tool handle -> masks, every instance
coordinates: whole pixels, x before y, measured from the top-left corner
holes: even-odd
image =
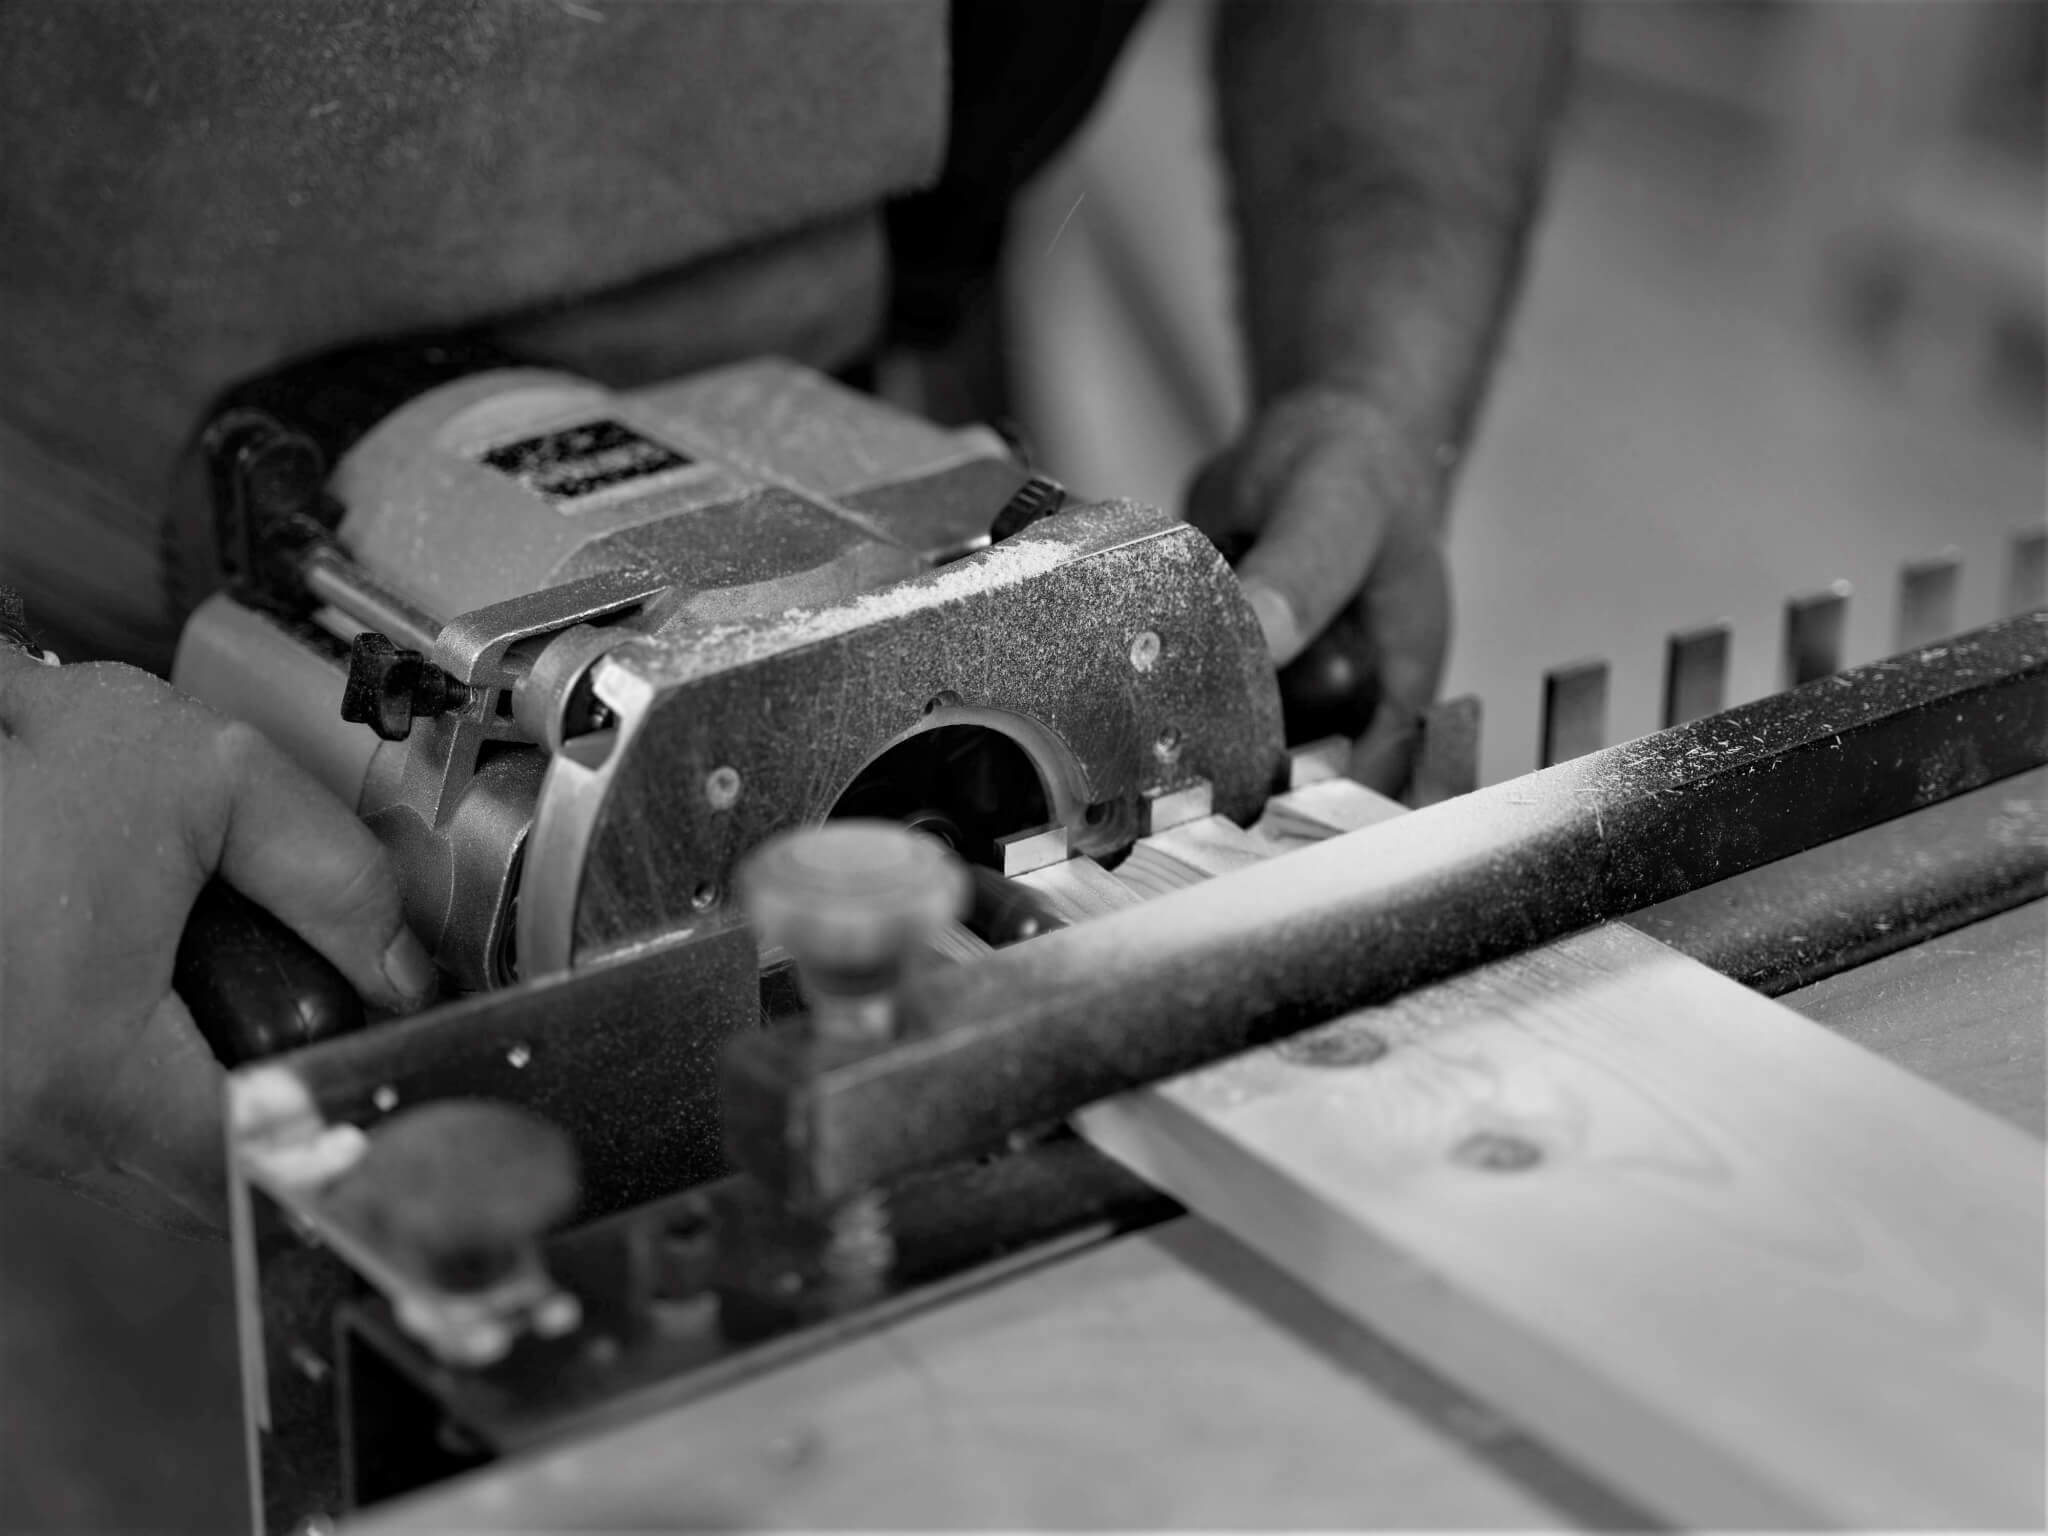
[[[1050,905],[1032,889],[982,866],[969,865],[972,897],[965,925],[992,946],[999,947],[1066,926]]]
[[[218,878],[203,887],[186,922],[174,963],[173,986],[216,1056],[229,1068],[353,1031],[366,1022],[362,1002],[341,971],[274,915]]]
[[[1337,735],[1355,739],[1368,730],[1380,698],[1377,649],[1356,607],[1347,606],[1304,650],[1278,672],[1286,740],[1293,746]]]

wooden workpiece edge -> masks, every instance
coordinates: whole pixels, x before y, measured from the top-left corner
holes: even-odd
[[[2023,1134],[1623,925],[1611,924],[1480,969],[1263,1050],[1092,1107],[1076,1118],[1087,1138],[1357,1318],[1502,1409],[1591,1472],[1674,1519],[1697,1524],[2040,1526],[2043,1516],[2043,1175],[2041,1147]]]

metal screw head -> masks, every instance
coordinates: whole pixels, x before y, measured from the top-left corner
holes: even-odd
[[[1541,1162],[1544,1154],[1540,1147],[1523,1137],[1508,1133],[1481,1131],[1468,1136],[1453,1148],[1452,1157],[1466,1166],[1493,1172],[1512,1172],[1525,1170]]]
[[[516,1043],[507,1048],[505,1056],[508,1065],[515,1069],[524,1069],[532,1059],[531,1047],[523,1043]]]
[[[742,784],[741,777],[737,770],[728,765],[716,768],[706,777],[704,789],[706,799],[714,810],[725,810],[735,804],[740,795]]]
[[[1155,631],[1146,629],[1134,636],[1130,646],[1130,658],[1133,668],[1142,674],[1151,671],[1158,661],[1161,651],[1161,639]]]

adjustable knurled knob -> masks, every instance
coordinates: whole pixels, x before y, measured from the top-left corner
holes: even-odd
[[[888,1036],[894,1025],[893,997],[909,959],[966,910],[971,887],[964,867],[938,842],[888,821],[846,820],[780,834],[758,847],[738,869],[737,891],[764,944],[783,946],[793,958],[815,1028],[824,1036],[867,1039]]]
[[[999,543],[1046,517],[1058,512],[1064,507],[1067,495],[1064,485],[1047,476],[1034,474],[1018,488],[992,521],[990,535],[991,543]]]
[[[450,1292],[481,1290],[512,1272],[546,1233],[575,1210],[581,1193],[576,1153],[568,1136],[552,1123],[509,1104],[484,1100],[442,1100],[399,1112],[373,1130],[367,1151],[338,1184],[333,1195],[389,1243],[405,1263]]]

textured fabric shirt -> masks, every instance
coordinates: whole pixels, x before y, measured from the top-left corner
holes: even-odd
[[[948,114],[944,0],[92,0],[17,0],[0,7],[0,578],[22,588],[39,623],[92,651],[162,662],[173,636],[157,563],[156,528],[177,454],[210,400],[232,381],[353,338],[429,331],[504,317],[567,365],[626,379],[769,349],[828,364],[867,343],[887,299],[879,203],[935,179],[942,163]]]
[[[293,359],[364,339],[481,329],[510,350],[623,388],[761,351],[835,368],[871,349],[884,326],[919,345],[943,340],[966,292],[993,272],[1010,197],[1085,116],[1142,9],[1142,0],[952,0],[912,0],[9,0],[0,6],[0,578],[23,588],[36,621],[70,655],[114,655],[162,667],[175,637],[158,540],[175,460],[222,389]]]

